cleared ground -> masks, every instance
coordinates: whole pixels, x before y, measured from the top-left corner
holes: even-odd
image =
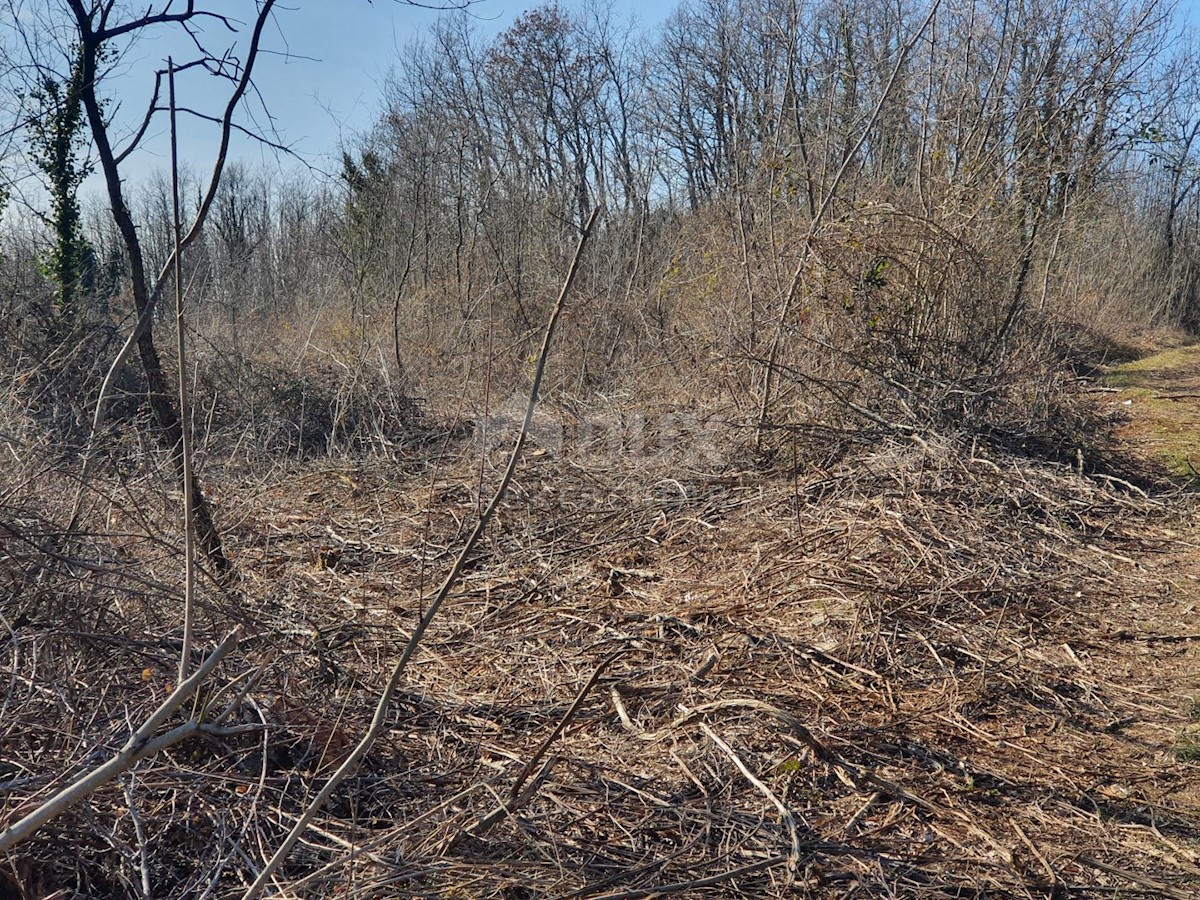
[[[589,456],[565,441],[530,455],[484,547],[414,659],[384,735],[295,851],[278,884],[290,896],[606,897],[699,896],[922,897],[1200,896],[1200,557],[1188,481],[1152,475],[1158,459],[1177,469],[1200,415],[1200,351],[1188,349],[1115,370],[1095,403],[1124,418],[1125,452],[1146,457],[1116,475],[1090,473],[1091,462],[1043,463],[954,437],[897,438],[828,471],[764,472],[726,464],[693,469],[671,453]],[[9,895],[141,896],[236,896],[365,728],[383,679],[495,480],[504,455],[453,436],[402,461],[306,466],[260,478],[216,477],[216,503],[239,574],[234,584],[203,583],[205,647],[237,623],[247,634],[222,676],[264,666],[241,720],[263,727],[251,736],[182,744],[49,825],[9,860]],[[77,563],[39,535],[36,509],[50,503],[30,481],[8,485],[3,508],[7,590],[0,821],[8,820],[117,746],[167,693],[179,653],[173,545],[140,538],[171,518],[147,486],[132,478],[92,515],[107,517],[102,560],[81,580]]]

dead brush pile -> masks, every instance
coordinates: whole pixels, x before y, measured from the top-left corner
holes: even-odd
[[[884,440],[829,470],[776,475],[731,470],[703,472],[630,456],[576,465],[571,446],[530,456],[484,546],[417,653],[383,736],[296,848],[276,882],[287,897],[641,897],[657,896],[1004,897],[1195,896],[1198,772],[1175,747],[1186,720],[1179,697],[1156,694],[1186,644],[1186,634],[1146,634],[1144,621],[1167,616],[1183,599],[1153,560],[1178,544],[1180,509],[1124,482],[996,451],[986,455],[962,438]],[[206,648],[236,623],[246,630],[222,677],[263,668],[239,715],[252,733],[180,744],[58,818],[6,858],[8,896],[38,896],[59,888],[82,896],[237,897],[365,728],[385,675],[479,507],[481,465],[476,447],[459,447],[438,460],[311,464],[261,481],[219,485],[239,581],[202,587]],[[0,821],[9,821],[115,750],[168,692],[179,648],[176,548],[136,534],[171,527],[135,485],[108,499],[109,533],[64,544],[32,509],[47,505],[26,482],[7,482],[0,497],[4,697],[0,720]]]

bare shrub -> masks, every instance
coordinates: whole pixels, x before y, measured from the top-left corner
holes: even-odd
[[[311,349],[290,360],[281,353],[257,354],[230,353],[211,343],[197,356],[194,380],[201,429],[199,435],[210,453],[228,453],[248,458],[297,457],[383,451],[413,438],[425,422],[422,407],[409,393],[410,388],[376,348],[366,347],[352,353]]]

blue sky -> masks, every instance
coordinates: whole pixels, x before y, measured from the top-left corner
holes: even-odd
[[[282,140],[316,166],[324,166],[341,141],[352,141],[354,136],[369,129],[380,108],[382,85],[396,54],[442,14],[437,11],[391,0],[297,0],[277,7],[275,22],[265,33],[264,46],[273,52],[259,57],[255,80]],[[139,41],[125,56],[110,86],[121,107],[120,118],[130,128],[139,121],[153,86],[153,72],[171,54],[177,61],[189,58],[189,44],[165,26]],[[229,92],[229,83],[196,70],[182,74],[176,84],[179,104],[218,114]],[[216,143],[215,126],[181,120],[181,161],[200,173],[210,168]],[[130,156],[123,171],[134,182],[167,166],[166,116],[162,116],[138,153]],[[481,0],[470,8],[484,32],[498,32],[536,3]],[[616,0],[614,10],[621,20],[632,14],[644,28],[654,28],[675,5],[675,0]],[[231,156],[268,169],[294,170],[297,163],[241,137],[234,142]],[[205,7],[228,13],[244,23],[243,40],[253,24],[246,17],[247,0],[220,0]],[[252,100],[246,108],[260,127],[266,122],[261,104]],[[228,42],[221,29],[211,24],[207,31],[216,47]],[[99,190],[98,176],[93,176],[85,190]]]

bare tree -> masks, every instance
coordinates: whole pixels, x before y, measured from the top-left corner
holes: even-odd
[[[28,9],[10,4],[7,13],[21,42],[24,65],[14,64],[6,74],[11,83],[44,86],[40,95],[55,100],[53,125],[59,120],[70,123],[77,114],[86,124],[87,143],[105,183],[110,213],[119,239],[138,324],[110,371],[93,424],[93,435],[103,420],[105,396],[112,381],[134,346],[146,377],[147,393],[162,445],[171,455],[179,479],[184,477],[181,424],[154,335],[154,309],[165,286],[169,284],[174,252],[169,241],[153,255],[154,272],[133,214],[123,173],[125,164],[166,110],[162,90],[166,69],[154,73],[154,86],[138,127],[122,145],[106,84],[125,50],[141,35],[167,29],[182,29],[195,49],[191,58],[176,66],[175,71],[202,70],[226,80],[230,88],[227,103],[219,115],[185,108],[190,115],[215,123],[220,136],[216,159],[192,221],[179,244],[183,249],[198,239],[220,185],[232,133],[241,128],[233,115],[253,87],[252,75],[261,47],[263,31],[273,12],[274,0],[256,2],[249,35],[239,45],[240,27],[233,19],[190,2],[184,6],[169,3],[134,14],[111,0],[66,0],[64,7]],[[211,510],[194,477],[191,489],[198,539],[212,565],[219,571],[229,568]],[[80,166],[60,159],[62,142],[72,136],[46,133],[45,119],[28,119],[22,124],[37,134],[45,132],[50,161],[59,163],[61,186],[59,204],[69,212],[75,209],[69,190]],[[64,76],[58,78],[48,61],[57,55]],[[230,39],[215,42],[206,26]],[[70,285],[63,284],[64,301],[70,299]],[[67,254],[63,263],[70,264],[75,257]],[[54,92],[47,86],[67,85]]]

